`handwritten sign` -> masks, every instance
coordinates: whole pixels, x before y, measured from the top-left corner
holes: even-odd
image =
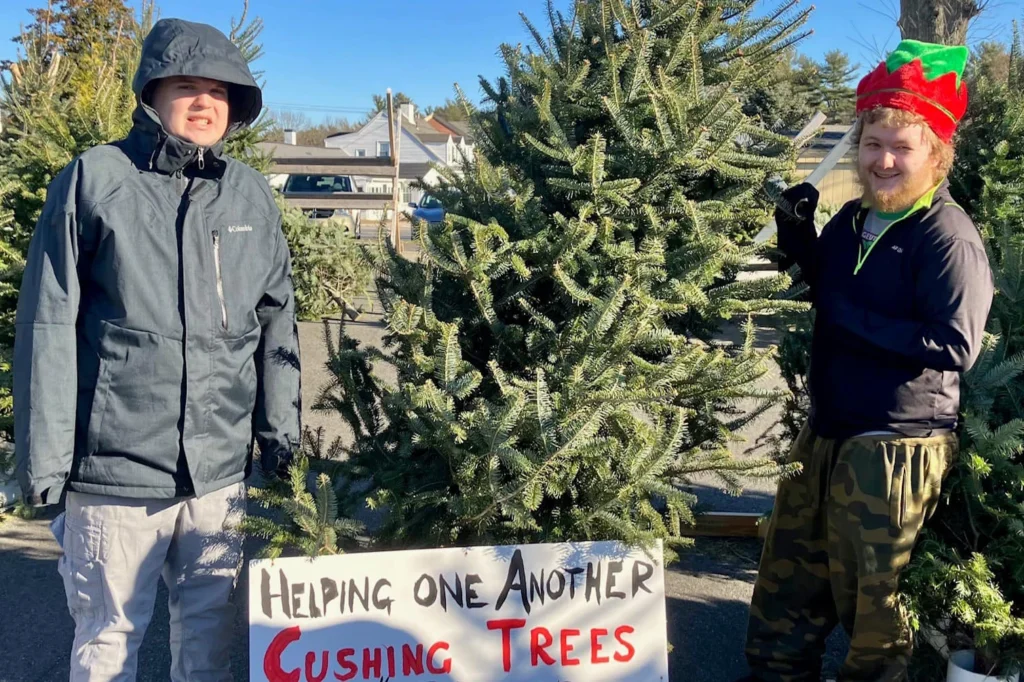
[[[664,578],[660,544],[649,554],[612,542],[364,553],[314,559],[294,558],[249,562],[250,680],[264,682],[309,682],[371,680],[442,682],[663,682],[668,680]]]

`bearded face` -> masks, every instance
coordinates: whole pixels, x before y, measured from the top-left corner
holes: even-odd
[[[867,202],[877,210],[886,213],[895,213],[908,209],[941,180],[940,164],[936,157],[932,136],[924,124],[918,123],[907,125],[894,126],[879,122],[864,121],[858,148],[858,174]]]

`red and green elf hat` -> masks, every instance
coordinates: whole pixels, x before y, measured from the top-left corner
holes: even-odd
[[[967,85],[962,80],[969,53],[966,47],[960,46],[953,47],[904,39],[888,58],[860,82],[857,89],[857,113],[880,107],[907,110],[921,115],[940,139],[947,143],[951,142],[960,121],[966,112],[968,101]]]

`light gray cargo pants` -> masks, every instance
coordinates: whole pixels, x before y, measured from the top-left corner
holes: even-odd
[[[235,610],[230,600],[242,562],[242,538],[237,526],[245,514],[245,483],[239,483],[195,499],[147,500],[68,492],[63,527],[55,522],[54,533],[63,539],[59,570],[63,578],[69,610],[76,624],[71,661],[70,682],[135,682],[138,650],[152,615],[160,576],[169,589],[171,682],[230,682],[230,647],[233,634]]]

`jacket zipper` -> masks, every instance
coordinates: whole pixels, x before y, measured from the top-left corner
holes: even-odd
[[[855,276],[860,272],[873,249],[882,238],[892,227],[901,222],[906,220],[920,211],[931,207],[934,203],[934,197],[941,184],[933,188],[929,193],[925,195],[901,217],[891,222],[876,238],[869,246],[866,251],[863,248],[863,240],[859,238],[861,233],[858,229],[857,224],[859,213],[855,213],[853,217],[852,224],[853,231],[858,237],[858,251],[857,262],[854,271]],[[921,203],[926,198],[928,199],[927,203]],[[866,222],[867,216],[864,217]]]
[[[203,147],[198,147],[198,153],[197,164],[199,169],[202,170],[205,168],[205,162],[204,155],[205,151]]]
[[[216,287],[221,310],[221,320],[223,331],[228,331],[228,320],[222,274],[220,244],[220,234],[219,230],[214,230],[212,234],[215,265],[216,283]]]
[[[857,220],[858,216],[855,214],[853,220],[853,227],[854,231],[858,236],[858,254],[857,263],[854,272],[854,276],[858,275],[860,271],[866,263],[868,257],[878,243],[892,227],[914,215],[918,211],[915,211],[893,221],[887,226],[883,230],[869,246],[865,252],[863,245],[857,226]]]

